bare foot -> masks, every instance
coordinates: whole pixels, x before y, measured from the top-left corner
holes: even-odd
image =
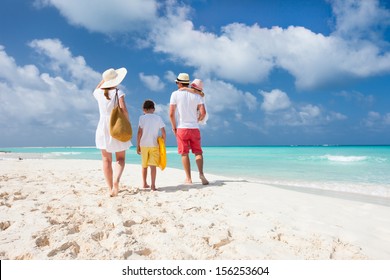
[[[114,184],[113,191],[112,189],[111,196],[113,197],[118,195],[119,189],[119,185],[118,184]]]
[[[192,185],[192,180],[187,178],[184,182],[185,185]]]
[[[199,178],[201,179],[203,185],[208,185],[209,183],[209,182],[202,173]]]
[[[147,184],[146,183],[143,187],[143,188],[147,189],[145,188],[149,188],[151,187]]]
[[[152,184],[151,189],[153,191],[157,191],[158,189],[154,186]]]

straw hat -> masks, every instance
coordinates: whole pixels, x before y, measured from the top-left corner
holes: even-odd
[[[180,73],[177,77],[175,82],[179,83],[188,84],[189,84],[190,81],[189,76],[187,73]]]
[[[102,75],[104,82],[104,83],[99,87],[103,89],[106,88],[110,88],[115,87],[121,83],[125,77],[127,73],[127,72],[126,68],[120,68],[116,70],[112,69],[114,68],[109,68],[111,69],[106,70]]]
[[[194,79],[190,85],[191,87],[196,89],[200,91],[203,91],[203,82],[199,79]]]

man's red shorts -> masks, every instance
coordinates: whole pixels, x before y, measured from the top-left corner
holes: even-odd
[[[202,154],[201,141],[200,131],[199,129],[195,129],[179,128],[176,133],[177,139],[178,149],[178,153],[182,155],[184,154],[188,154],[190,149],[191,149],[193,154]]]

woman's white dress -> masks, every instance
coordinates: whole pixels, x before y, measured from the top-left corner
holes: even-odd
[[[111,112],[115,106],[115,89],[110,90],[109,93],[110,100],[107,100],[104,94],[104,90],[100,89],[95,89],[93,94],[98,103],[100,116],[99,122],[96,131],[95,141],[97,149],[103,149],[111,153],[127,150],[128,148],[132,146],[131,140],[126,142],[122,142],[118,140],[111,137],[109,130],[109,125]],[[126,95],[122,91],[118,90],[118,96],[119,98]]]

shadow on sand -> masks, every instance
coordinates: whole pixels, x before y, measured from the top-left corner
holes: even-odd
[[[224,185],[229,182],[239,182],[246,183],[249,181],[243,180],[215,180],[217,181],[212,181],[207,185],[202,185],[201,183],[185,184],[180,184],[176,186],[159,187],[157,191],[164,192],[171,192],[184,191],[188,191],[192,189],[202,189],[214,187],[220,187]]]

